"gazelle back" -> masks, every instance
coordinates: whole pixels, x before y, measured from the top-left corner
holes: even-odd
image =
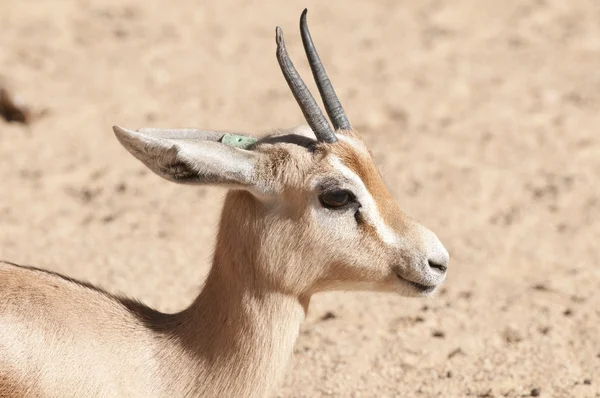
[[[104,291],[40,270],[0,263],[0,374],[8,374],[0,380],[0,391],[25,392],[47,396],[110,396],[265,396],[274,386],[289,358],[312,294],[328,290],[372,290],[414,296],[431,294],[444,279],[449,259],[447,252],[433,233],[408,217],[393,201],[365,143],[350,124],[319,59],[306,24],[306,9],[300,24],[305,49],[333,129],[301,79],[286,52],[281,29],[277,28],[277,56],[282,72],[309,125],[258,138],[247,134],[185,129],[143,129],[132,131],[115,126],[114,131],[122,145],[156,174],[176,183],[222,185],[230,188],[222,213],[212,268],[201,293],[191,306],[179,314],[162,314],[132,300],[115,297]],[[32,300],[23,294],[37,295],[44,300]],[[19,350],[13,347],[18,338]]]

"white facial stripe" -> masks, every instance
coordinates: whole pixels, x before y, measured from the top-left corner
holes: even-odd
[[[364,217],[365,221],[372,225],[380,237],[386,244],[394,246],[399,244],[399,239],[397,235],[385,222],[381,216],[377,207],[377,205],[373,197],[357,174],[344,165],[340,159],[335,156],[331,156],[331,163],[344,177],[353,182],[358,191],[354,192],[361,204],[361,213]]]

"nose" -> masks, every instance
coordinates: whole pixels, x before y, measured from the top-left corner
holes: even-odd
[[[447,270],[449,262],[449,253],[434,233],[426,228],[423,228],[424,237],[426,248],[428,268],[432,271],[439,274],[444,274]]]
[[[428,264],[430,268],[438,271],[441,273],[445,273],[447,269],[447,262],[441,263],[443,262],[438,262],[439,260],[428,259]]]
[[[441,243],[437,238],[434,240],[430,241],[430,245],[428,249],[428,265],[430,269],[435,272],[443,274],[447,271],[449,260],[449,255],[447,251]]]

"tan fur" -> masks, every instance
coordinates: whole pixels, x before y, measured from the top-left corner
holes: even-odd
[[[345,165],[353,171],[360,177],[375,200],[383,218],[387,225],[394,229],[401,230],[411,224],[407,217],[399,208],[393,200],[388,190],[383,181],[381,174],[379,170],[373,161],[371,155],[363,141],[355,132],[349,131],[343,133],[354,141],[358,146],[363,148],[363,151],[359,150],[346,142],[342,141],[332,147],[332,152],[339,156]]]
[[[427,254],[415,223],[406,218],[395,206],[368,152],[344,143],[316,144],[304,128],[263,138],[252,150],[261,156],[255,177],[261,193],[234,189],[227,194],[221,217],[212,268],[200,294],[186,310],[176,314],[162,314],[132,300],[115,296],[95,287],[46,271],[0,262],[0,392],[1,396],[86,397],[264,397],[275,387],[289,360],[312,294],[325,290],[350,289],[392,291],[408,296],[420,295],[410,285],[398,279],[399,270],[410,279],[420,273]],[[329,160],[336,155],[358,175],[374,199],[386,223],[402,237],[411,236],[398,247],[385,246],[374,227],[358,228],[352,211],[325,210],[319,205],[315,182],[341,180],[340,173]]]
[[[15,380],[13,375],[7,372],[6,374],[0,373],[0,398],[23,398],[40,396],[30,389],[26,388],[24,383],[18,380]]]

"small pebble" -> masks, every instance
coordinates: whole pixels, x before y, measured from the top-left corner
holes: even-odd
[[[504,338],[507,343],[518,343],[522,341],[523,337],[520,331],[514,328],[509,326],[504,330],[503,335]]]
[[[126,191],[127,189],[126,183],[122,182],[118,184],[115,189],[117,192],[122,193]]]
[[[550,332],[551,328],[549,326],[539,327],[539,332],[544,335],[546,335]]]
[[[585,379],[583,382],[583,384],[587,385],[591,385],[592,381],[591,383],[591,379]]]
[[[336,317],[336,316],[333,312],[329,311],[325,313],[321,318],[322,321],[326,321],[328,320],[335,319]]]
[[[541,392],[542,391],[538,388],[533,388],[535,389],[532,389],[530,394],[532,397],[536,397],[540,396]]]
[[[455,356],[460,354],[461,355],[465,355],[464,351],[459,347],[449,353],[448,356],[449,359]]]
[[[31,111],[25,104],[22,98],[18,96],[15,96],[4,87],[0,87],[0,117],[4,118],[8,122],[16,122],[25,124],[29,124],[31,121]]]

